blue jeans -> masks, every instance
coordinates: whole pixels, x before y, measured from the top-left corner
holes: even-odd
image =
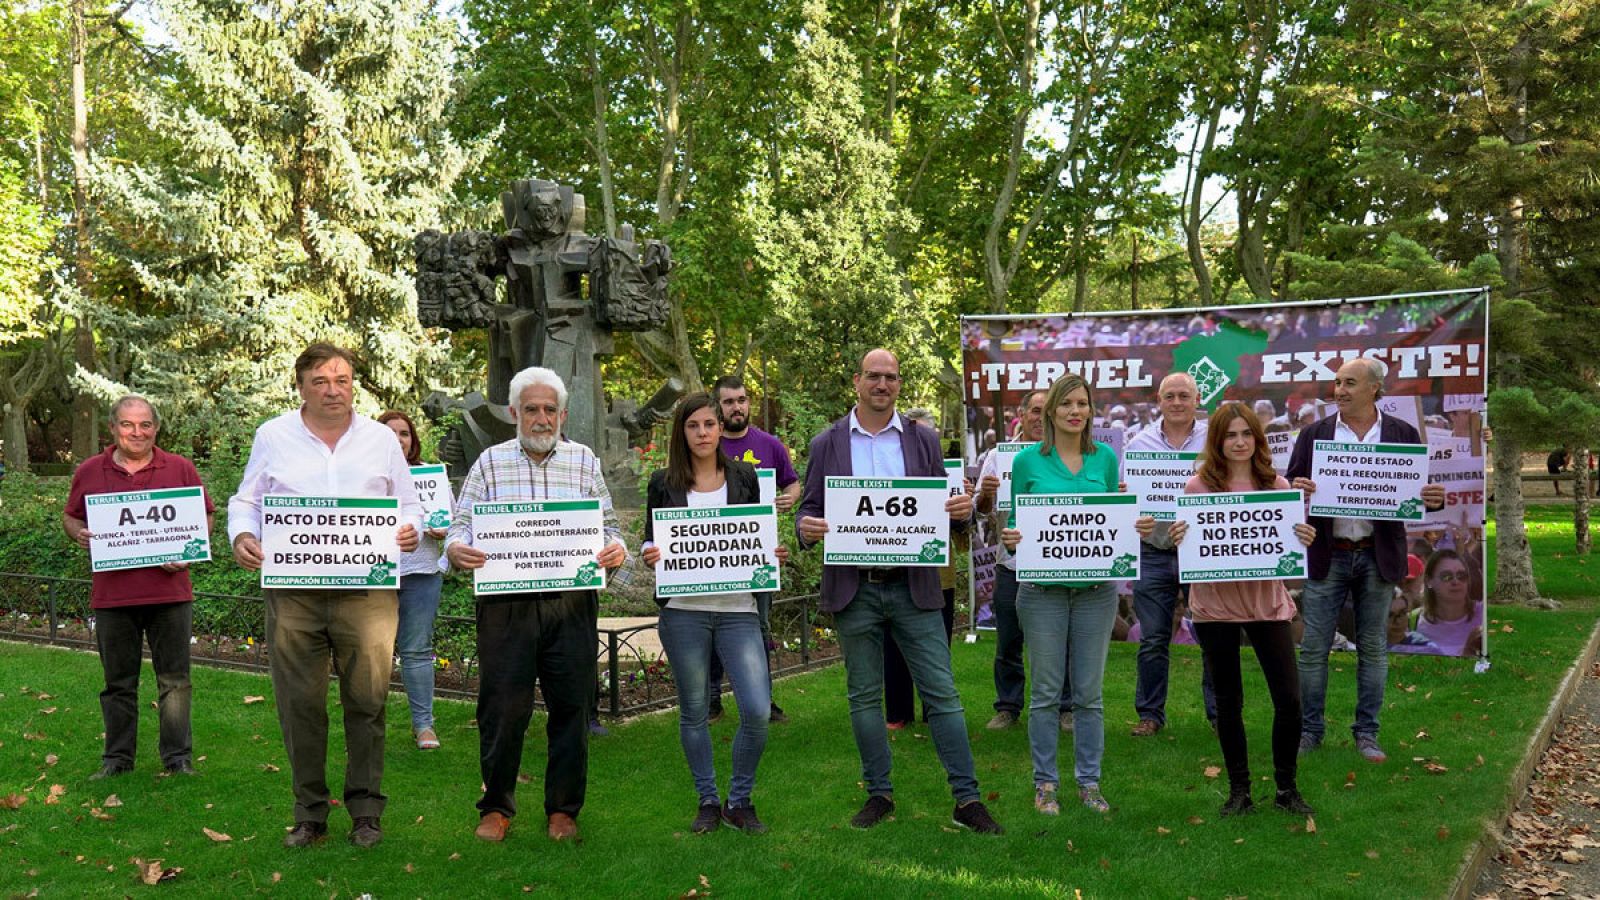
[[[398,624],[396,640],[396,651],[400,659],[402,677],[409,703],[413,731],[433,728],[434,661],[433,632],[442,590],[442,574],[410,574],[401,577],[398,595]]]
[[[1298,665],[1302,702],[1302,732],[1321,740],[1325,731],[1324,714],[1328,676],[1328,657],[1339,614],[1347,598],[1354,599],[1357,657],[1357,701],[1352,732],[1355,737],[1377,737],[1388,666],[1386,625],[1395,585],[1381,579],[1372,548],[1354,551],[1334,550],[1326,579],[1307,581],[1300,601],[1304,628]]]
[[[1003,565],[995,565],[995,584],[991,606],[994,616],[997,643],[993,668],[996,697],[994,707],[997,712],[1009,712],[1020,715],[1024,704],[1026,683],[1023,655],[1025,642],[1023,632],[1018,620],[1016,600],[1018,587],[1014,569]],[[1067,678],[1062,688],[1059,707],[1061,713],[1071,712],[1070,668],[1064,668]]]
[[[941,610],[924,610],[914,605],[906,582],[879,584],[862,580],[852,601],[833,616],[846,668],[851,725],[862,763],[863,781],[869,795],[891,796],[891,755],[883,706],[884,684],[884,631],[891,632],[905,659],[918,694],[923,698],[932,740],[957,803],[978,799],[979,789],[962,706],[956,690]]]
[[[1133,609],[1140,626],[1140,642],[1137,654],[1136,711],[1141,720],[1153,720],[1163,727],[1166,723],[1165,706],[1169,684],[1170,646],[1173,634],[1173,618],[1179,589],[1177,551],[1159,549],[1141,542],[1140,578],[1133,583]],[[1217,709],[1210,668],[1202,656],[1202,699],[1208,721],[1217,722]]]
[[[758,616],[751,613],[720,613],[666,608],[661,611],[657,629],[679,690],[680,740],[702,805],[719,803],[708,717],[707,674],[714,649],[731,673],[740,719],[732,750],[732,771],[727,798],[729,807],[750,807],[756,771],[766,744],[771,701],[766,652]]]
[[[1026,639],[1033,680],[1030,695],[1029,739],[1036,785],[1059,784],[1057,756],[1060,732],[1055,714],[1066,669],[1070,665],[1074,726],[1075,777],[1080,786],[1099,784],[1104,744],[1103,700],[1102,695],[1105,665],[1118,605],[1115,584],[1109,582],[1085,588],[1021,583],[1017,598],[1018,614]]]

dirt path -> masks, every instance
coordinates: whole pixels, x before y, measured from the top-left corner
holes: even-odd
[[[1516,811],[1511,815],[1500,852],[1486,865],[1472,893],[1478,898],[1547,897],[1600,898],[1600,723],[1600,663],[1595,663],[1583,678]]]

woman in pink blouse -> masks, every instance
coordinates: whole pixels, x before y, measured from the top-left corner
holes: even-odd
[[[1221,808],[1222,817],[1253,811],[1246,737],[1242,716],[1243,697],[1240,657],[1240,632],[1247,634],[1268,686],[1274,706],[1272,745],[1278,808],[1304,816],[1314,812],[1297,790],[1296,777],[1301,714],[1300,696],[1291,623],[1297,611],[1280,578],[1245,582],[1196,583],[1190,586],[1190,611],[1196,636],[1214,680],[1217,706],[1216,729],[1230,781],[1230,795]],[[1273,470],[1271,454],[1259,419],[1246,404],[1228,400],[1211,417],[1200,467],[1186,486],[1186,494],[1288,490],[1290,484]],[[1295,526],[1296,536],[1308,546],[1315,537],[1315,528],[1303,523]],[[1188,523],[1179,519],[1169,531],[1175,545],[1182,542]]]

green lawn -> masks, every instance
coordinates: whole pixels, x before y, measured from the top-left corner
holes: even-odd
[[[1477,676],[1467,660],[1395,656],[1383,722],[1390,763],[1374,767],[1355,756],[1347,732],[1354,696],[1353,657],[1337,657],[1330,693],[1330,741],[1302,766],[1301,789],[1318,811],[1314,828],[1268,808],[1242,820],[1217,820],[1226,780],[1204,776],[1221,754],[1199,711],[1197,649],[1176,648],[1170,728],[1153,739],[1131,739],[1134,655],[1129,645],[1114,645],[1107,671],[1108,734],[1103,788],[1116,809],[1102,818],[1069,803],[1054,821],[1034,814],[1025,732],[988,733],[992,642],[957,646],[956,662],[983,787],[1008,834],[986,839],[949,827],[950,798],[924,728],[896,736],[898,820],[862,834],[845,824],[862,799],[838,668],[779,682],[778,697],[794,721],[773,728],[755,799],[772,833],[754,838],[726,830],[698,838],[686,833],[696,802],[670,712],[617,726],[592,748],[590,790],[580,845],[552,846],[543,836],[540,796],[543,738],[530,741],[520,799],[530,812],[498,847],[476,842],[477,746],[470,705],[440,702],[441,752],[411,750],[403,698],[391,699],[386,841],[362,852],[343,842],[349,819],[336,810],[330,842],[306,852],[278,846],[292,809],[285,758],[265,677],[197,668],[195,710],[198,779],[155,778],[153,717],[147,717],[139,771],[111,782],[90,783],[99,754],[98,665],[93,655],[10,644],[0,647],[0,794],[23,793],[29,800],[16,812],[0,810],[0,890],[7,894],[201,896],[262,892],[293,896],[466,896],[535,893],[675,897],[696,890],[718,896],[1071,896],[1075,888],[1087,896],[1436,896],[1445,890],[1467,851],[1504,801],[1507,784],[1559,681],[1593,626],[1593,603],[1580,600],[1555,613],[1495,608],[1492,670]],[[1530,517],[1541,568],[1570,602],[1588,590],[1584,563],[1554,555],[1563,543],[1556,509]],[[1266,691],[1255,674],[1246,687],[1258,800],[1270,798]],[[174,881],[148,889],[135,880],[134,857],[184,868]],[[733,723],[715,727],[723,784]],[[44,803],[55,783],[66,789],[58,805]],[[202,828],[232,835],[227,843],[212,842]],[[1063,771],[1070,771],[1070,740],[1063,741]],[[123,805],[103,806],[112,791]]]

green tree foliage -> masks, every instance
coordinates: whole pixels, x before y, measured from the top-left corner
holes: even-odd
[[[126,262],[125,299],[96,309],[101,326],[129,348],[128,382],[168,401],[168,420],[190,423],[259,415],[291,400],[290,361],[311,340],[328,339],[356,349],[362,358],[358,378],[380,404],[408,403],[429,383],[451,382],[445,346],[416,323],[411,241],[416,232],[444,224],[456,179],[476,161],[477,150],[461,146],[446,130],[457,45],[453,23],[424,0],[341,0],[332,4],[288,0],[252,5],[194,0],[166,0],[158,7],[172,39],[172,76],[180,91],[153,84],[137,98],[150,130],[171,148],[167,158],[96,161],[96,194],[105,217],[106,251]]]

